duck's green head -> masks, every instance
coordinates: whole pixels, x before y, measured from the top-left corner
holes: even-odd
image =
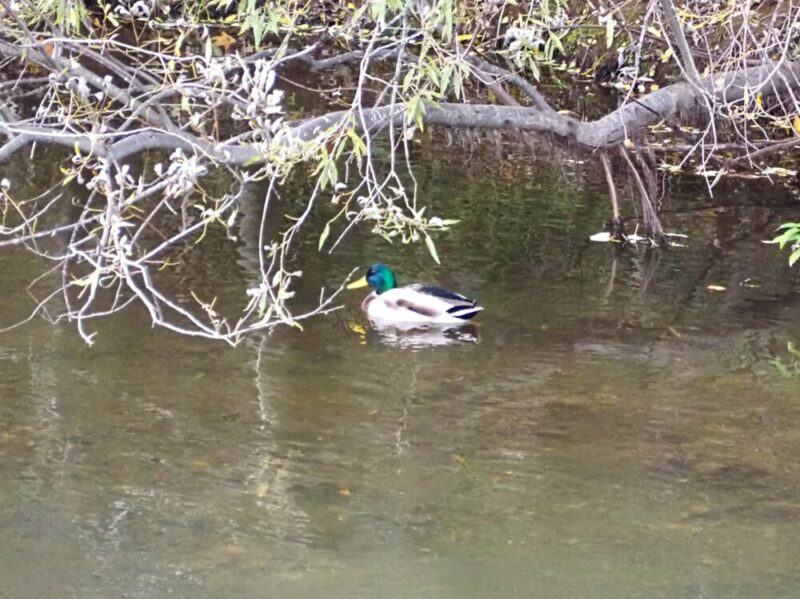
[[[383,264],[375,263],[367,271],[365,276],[347,286],[348,289],[354,289],[367,286],[371,287],[377,294],[381,294],[398,286],[394,272],[389,268]]]

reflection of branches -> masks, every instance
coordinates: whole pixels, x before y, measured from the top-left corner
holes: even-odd
[[[609,159],[605,153],[601,152],[599,156],[606,178],[607,183],[609,190],[609,196],[612,204],[613,216],[613,231],[612,233],[614,237],[621,237],[624,231],[624,227],[621,216],[618,203],[616,187],[614,182],[613,175]]]
[[[651,174],[652,179],[650,189],[646,186],[624,147],[620,147],[620,152],[633,176],[640,194],[643,211],[643,215],[646,231],[648,236],[659,244],[663,242],[663,230],[657,215],[653,191],[655,187],[654,182],[654,176]]]

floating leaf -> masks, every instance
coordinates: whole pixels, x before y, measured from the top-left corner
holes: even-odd
[[[359,335],[366,335],[366,329],[359,323],[350,320],[347,324],[348,328],[353,332]]]
[[[725,291],[726,287],[719,285],[713,284],[707,285],[707,289],[711,291]]]
[[[787,169],[779,167],[768,167],[763,170],[763,174],[772,176],[785,177],[793,177],[797,175],[798,171],[794,170]]]
[[[223,50],[223,51],[227,51],[231,46],[235,44],[237,40],[232,36],[226,32],[222,31],[218,35],[210,37],[214,46]]]
[[[607,232],[601,232],[590,236],[591,241],[599,242],[603,242],[607,243],[613,240],[611,233]]]

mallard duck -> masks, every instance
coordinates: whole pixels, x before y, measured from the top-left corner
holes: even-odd
[[[398,286],[396,276],[390,268],[382,264],[374,264],[367,271],[365,276],[347,286],[348,290],[369,286],[374,290],[362,301],[362,308],[370,318],[380,322],[404,324],[462,324],[473,317],[483,309],[476,301],[454,292],[439,287],[416,284]]]

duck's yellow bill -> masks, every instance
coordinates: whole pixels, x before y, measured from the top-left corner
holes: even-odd
[[[366,287],[369,285],[365,276],[347,285],[346,289],[356,289]]]

